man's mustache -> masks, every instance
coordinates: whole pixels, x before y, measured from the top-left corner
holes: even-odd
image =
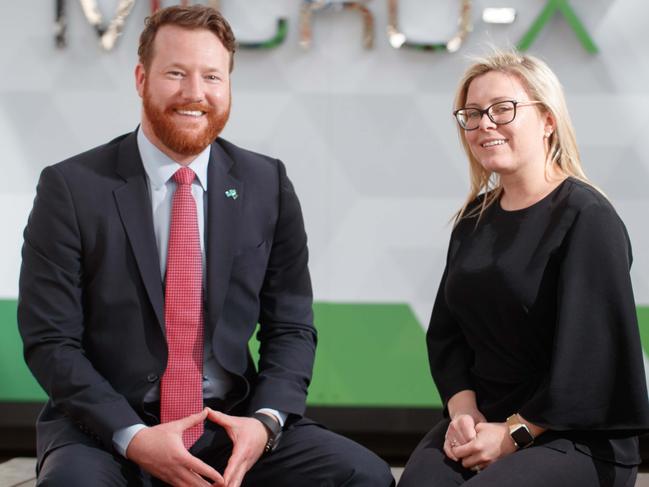
[[[213,107],[207,104],[199,103],[191,103],[189,104],[178,104],[170,106],[167,110],[167,112],[174,111],[201,111],[207,114],[211,113],[214,109]]]

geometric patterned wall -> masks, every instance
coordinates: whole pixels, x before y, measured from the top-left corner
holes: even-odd
[[[366,51],[361,44],[362,24],[356,12],[323,13],[314,18],[313,45],[308,51],[299,47],[298,0],[221,0],[222,8],[241,40],[264,39],[273,33],[277,16],[288,18],[288,36],[283,44],[272,50],[238,52],[233,79],[233,116],[223,136],[246,147],[283,158],[301,198],[309,234],[315,294],[320,301],[409,303],[422,323],[426,322],[441,272],[450,228],[447,221],[465,197],[468,173],[450,113],[455,83],[466,65],[465,55],[482,51],[486,43],[516,44],[548,0],[473,0],[473,33],[455,54],[394,50],[386,40],[387,0],[366,2],[375,17],[375,48]],[[68,49],[56,50],[53,40],[54,0],[25,0],[3,3],[0,19],[0,134],[3,156],[0,184],[0,217],[4,223],[0,251],[0,297],[15,298],[22,230],[32,202],[37,176],[43,167],[135,128],[140,104],[132,83],[137,37],[150,3],[138,0],[114,51],[102,52],[78,2],[68,0]],[[649,151],[645,150],[649,120],[649,59],[646,38],[649,3],[638,0],[570,0],[572,6],[601,50],[595,55],[587,53],[565,20],[559,14],[546,26],[530,51],[546,59],[564,83],[588,175],[608,193],[627,225],[635,248],[633,278],[638,303],[649,304],[649,236],[646,213],[649,208]],[[400,25],[410,38],[433,41],[449,38],[456,25],[459,0],[400,0]],[[517,9],[518,19],[510,26],[489,26],[479,19],[483,7],[508,5]],[[105,12],[112,12],[118,0],[99,1]]]
[[[466,55],[483,51],[489,42],[500,46],[517,44],[548,0],[473,0],[473,32],[455,54],[395,50],[389,45],[385,31],[388,20],[388,0],[366,1],[375,18],[375,48],[367,51],[362,45],[362,24],[356,12],[321,13],[313,21],[313,45],[308,51],[299,47],[299,0],[221,0],[222,9],[241,41],[265,39],[273,34],[276,17],[288,18],[288,36],[276,49],[237,52],[233,81],[233,113],[223,136],[237,144],[282,158],[301,198],[307,227],[318,317],[348,331],[347,323],[377,327],[381,318],[426,325],[444,263],[451,217],[465,197],[468,186],[467,167],[450,113],[455,84],[467,64]],[[141,103],[135,92],[133,76],[137,39],[150,2],[138,0],[114,51],[102,52],[77,0],[68,0],[68,49],[56,50],[53,39],[54,0],[22,0],[3,3],[0,18],[0,143],[2,154],[0,185],[0,296],[9,310],[16,297],[22,233],[41,168],[136,128]],[[649,2],[638,0],[569,0],[600,50],[598,54],[587,53],[563,17],[557,15],[546,26],[529,51],[545,59],[563,81],[587,173],[610,197],[627,226],[636,252],[632,274],[638,305],[649,305],[649,154],[646,135],[649,128],[649,57],[646,38]],[[359,379],[345,392],[329,365],[341,363],[340,345],[326,328],[321,339],[311,400],[326,403],[349,399],[356,389],[366,387],[370,403],[390,404],[390,398],[371,395],[387,390],[365,380],[373,373],[359,369],[361,361],[352,362]],[[448,39],[456,28],[459,0],[400,0],[400,26],[409,38],[427,42]],[[480,21],[482,9],[495,6],[516,8],[518,20],[510,26],[490,26]],[[400,345],[408,352],[419,346],[413,368],[429,384],[421,330]],[[14,323],[3,331],[17,341],[1,353],[0,369],[9,374],[20,354]],[[408,333],[396,334],[387,326],[381,330],[382,349],[397,347]],[[99,0],[104,12],[113,12],[118,0]],[[327,303],[365,303],[364,307],[330,307]],[[353,344],[368,338],[368,333],[348,337]],[[411,404],[425,404],[430,398],[411,398]],[[374,376],[384,380],[392,367]],[[349,361],[357,358],[356,349],[349,349]],[[398,377],[388,390],[400,390]]]

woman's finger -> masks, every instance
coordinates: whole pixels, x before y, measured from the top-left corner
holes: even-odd
[[[443,450],[447,457],[452,460],[456,462],[459,460],[455,455],[453,452],[453,448],[448,440],[445,440],[443,447]]]

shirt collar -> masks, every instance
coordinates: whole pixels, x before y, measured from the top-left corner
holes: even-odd
[[[165,185],[175,172],[183,166],[169,157],[157,148],[146,136],[140,126],[137,132],[137,141],[140,154],[145,171],[153,188],[158,189]],[[211,148],[211,144],[190,163],[189,167],[195,172],[198,182],[205,192],[207,190],[207,170]]]

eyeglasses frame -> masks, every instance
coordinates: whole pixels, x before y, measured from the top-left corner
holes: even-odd
[[[535,100],[520,101],[514,100],[500,100],[490,105],[484,109],[482,109],[475,107],[463,107],[453,111],[453,115],[461,129],[468,131],[472,131],[478,129],[483,116],[486,114],[490,121],[497,125],[506,125],[512,122],[516,118],[518,106],[524,107],[539,104],[543,104],[543,102]],[[507,122],[498,122],[494,120],[489,112],[494,106],[506,102],[514,103],[514,114],[511,120]],[[480,113],[480,118],[477,126],[470,129],[463,127],[457,115],[460,111],[469,109],[476,110]]]

